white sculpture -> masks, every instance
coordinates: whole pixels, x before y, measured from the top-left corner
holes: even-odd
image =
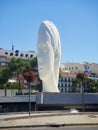
[[[57,29],[55,25],[50,21],[47,20],[43,22],[40,26],[38,34],[37,49],[38,66],[39,76],[42,81],[43,89],[42,91],[45,92],[59,92],[58,87],[59,70],[61,57],[61,47],[59,34]]]

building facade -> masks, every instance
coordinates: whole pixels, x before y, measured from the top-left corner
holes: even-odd
[[[71,91],[72,81],[72,80],[76,78],[76,74],[80,72],[84,72],[88,73],[88,78],[90,78],[96,81],[98,81],[98,64],[96,63],[90,63],[86,62],[78,63],[70,63],[66,62],[68,63],[61,63],[61,65],[62,77],[60,78],[59,79],[58,87],[61,92],[69,92]],[[1,48],[0,49],[0,67],[4,67],[6,64],[6,63],[10,62],[11,58],[15,57],[16,58],[21,58],[25,60],[33,60],[31,59],[37,56],[37,55],[35,51],[22,51],[16,50],[14,51],[13,47],[12,50],[5,50]]]
[[[98,78],[98,64],[96,63],[90,63],[86,62],[78,63],[70,63],[66,62],[68,63],[61,63],[61,71],[64,72],[65,72],[67,71],[72,73],[76,72],[74,73],[79,72],[84,72],[91,73],[95,73],[97,76]]]
[[[60,91],[63,92],[69,92],[71,91],[72,81],[72,80],[76,78],[76,74],[80,72],[86,72],[88,74],[88,78],[92,79],[96,81],[98,81],[98,64],[94,63],[82,62],[84,63],[70,63],[66,62],[68,63],[61,63],[61,68],[62,76],[59,80],[59,82],[58,86]]]
[[[6,63],[10,61],[12,57],[13,59],[14,57],[17,58],[21,58],[25,60],[30,60],[35,57],[36,57],[36,52],[34,51],[23,51],[15,50],[15,52],[12,48],[12,50],[5,50],[1,48],[0,49],[0,67],[2,67],[6,65]]]
[[[72,80],[76,78],[76,74],[75,73],[63,72],[61,78],[59,78],[59,82],[58,87],[61,93],[62,92],[71,92]]]

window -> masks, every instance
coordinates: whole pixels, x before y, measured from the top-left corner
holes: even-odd
[[[19,55],[21,56],[22,57],[23,57],[23,53]]]
[[[10,56],[13,56],[13,53],[10,53]]]
[[[68,86],[70,87],[71,86],[69,82]]]
[[[25,54],[25,57],[28,57],[28,54]]]
[[[65,82],[65,87],[67,87],[67,84]]]
[[[63,80],[63,78],[61,78],[61,83]]]
[[[68,78],[68,82],[70,82],[70,78]]]
[[[5,66],[7,64],[2,62],[1,65],[1,66]]]
[[[18,56],[18,53],[16,53],[15,56]]]
[[[15,53],[19,53],[19,50],[16,50]]]
[[[65,80],[65,78],[63,78],[63,83]]]
[[[0,57],[0,61],[5,61],[7,59],[4,57]]]
[[[65,82],[67,82],[67,79],[65,77]]]
[[[30,57],[31,58],[34,56],[31,54]]]
[[[8,52],[5,52],[6,55],[8,55]]]
[[[63,83],[61,83],[61,86],[63,86]]]
[[[63,88],[61,90],[63,93]]]
[[[87,69],[87,66],[85,66],[85,69]]]

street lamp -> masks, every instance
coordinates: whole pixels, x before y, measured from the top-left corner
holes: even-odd
[[[42,91],[41,94],[41,104],[43,104],[43,96],[44,96]]]
[[[16,79],[9,79],[8,82],[11,83],[11,97],[12,95],[12,87],[13,83],[17,82]]]

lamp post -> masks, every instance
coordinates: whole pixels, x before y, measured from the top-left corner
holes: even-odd
[[[13,83],[18,82],[14,79],[9,79],[8,82],[11,83],[11,97],[12,95],[12,87]]]
[[[7,96],[6,85],[7,84],[4,84],[4,88],[5,92],[4,91],[4,96]]]
[[[41,104],[43,104],[43,96],[44,96],[42,91],[41,94]]]

